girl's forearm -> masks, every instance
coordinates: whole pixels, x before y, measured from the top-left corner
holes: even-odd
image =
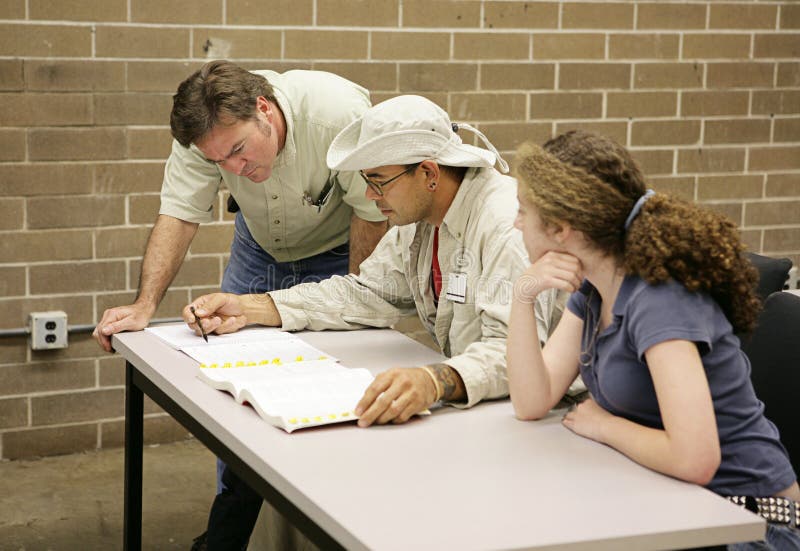
[[[618,416],[609,415],[607,419],[602,423],[600,431],[600,441],[619,451],[641,465],[661,473],[689,482],[705,486],[710,482],[719,466],[720,461],[719,448],[699,441],[694,445],[676,442],[666,431],[647,427]]]
[[[509,384],[509,391],[516,416],[521,419],[537,419],[543,417],[552,407],[550,396],[550,378],[543,359],[533,302],[521,301],[518,297],[514,297],[511,310],[507,342],[507,372]]]

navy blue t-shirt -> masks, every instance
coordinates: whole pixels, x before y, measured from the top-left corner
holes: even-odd
[[[588,280],[568,301],[568,309],[584,321],[581,354],[581,376],[595,401],[611,413],[649,427],[664,429],[650,372],[646,364],[644,354],[649,348],[663,341],[676,339],[692,341],[697,345],[708,380],[716,416],[721,449],[721,465],[707,488],[721,495],[770,496],[790,486],[796,478],[776,428],[764,415],[764,407],[755,394],[750,378],[750,363],[720,306],[708,294],[689,291],[679,283],[672,281],[657,285],[649,285],[637,276],[628,275],[623,281],[613,308],[613,320],[607,328],[597,334],[601,301],[600,295]]]

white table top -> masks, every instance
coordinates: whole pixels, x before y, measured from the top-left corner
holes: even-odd
[[[445,407],[403,425],[376,426],[365,430],[348,423],[286,433],[261,421],[253,409],[236,404],[228,394],[214,390],[195,377],[197,363],[144,332],[120,334],[114,337],[114,348],[322,528],[348,549],[403,550],[447,549],[472,550],[501,549],[582,549],[603,550],[680,548],[761,539],[765,525],[761,519],[702,488],[672,479],[641,467],[614,450],[573,434],[561,425],[559,411],[536,423],[515,420],[509,400],[486,402],[466,411]],[[301,338],[340,359],[346,366],[370,368],[375,373],[392,366],[414,366],[437,361],[441,356],[401,334],[390,330],[364,330],[352,332],[300,333]]]

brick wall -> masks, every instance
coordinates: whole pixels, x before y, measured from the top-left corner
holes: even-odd
[[[94,324],[106,307],[128,303],[134,297],[143,246],[158,210],[161,173],[170,144],[168,120],[172,92],[184,77],[209,58],[229,58],[251,68],[311,68],[334,71],[371,89],[375,101],[411,91],[428,96],[448,110],[454,120],[474,121],[506,153],[527,138],[539,143],[555,133],[578,126],[609,134],[633,149],[655,187],[711,205],[738,221],[750,249],[800,260],[800,3],[768,1],[619,1],[615,2],[446,0],[3,0],[0,4],[0,312],[0,330],[25,326],[29,311],[67,310],[70,324]],[[123,429],[123,362],[101,352],[87,335],[75,335],[68,350],[32,353],[23,338],[0,338],[0,458],[18,458],[121,445]],[[220,197],[215,223],[204,226],[156,317],[174,317],[190,298],[218,286],[232,229]],[[186,432],[149,402],[145,437],[150,442],[175,440]]]

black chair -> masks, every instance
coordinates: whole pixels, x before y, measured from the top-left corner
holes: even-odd
[[[792,264],[791,260],[787,258],[773,258],[749,252],[745,255],[759,272],[759,280],[756,290],[756,292],[763,302],[770,294],[783,290],[787,281]]]
[[[779,428],[781,440],[788,452],[795,472],[800,473],[800,425],[796,408],[800,394],[800,296],[786,292],[777,292],[768,296],[759,318],[757,327],[749,338],[743,341],[742,348],[750,359],[752,370],[751,377],[757,397],[765,404],[765,415]]]

